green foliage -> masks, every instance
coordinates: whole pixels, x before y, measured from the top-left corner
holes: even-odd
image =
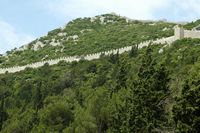
[[[119,63],[119,53],[117,51],[117,54],[111,54],[110,57],[110,62],[114,64]]]
[[[167,83],[169,82],[168,77],[166,70],[163,66],[160,66],[157,71],[155,67],[156,66],[155,62],[152,60],[152,56],[151,54],[152,50],[149,48],[147,48],[146,52],[142,60],[142,63],[140,68],[139,69],[138,77],[136,81],[133,81],[133,84],[130,93],[126,99],[125,97],[124,105],[118,107],[120,112],[117,113],[117,119],[115,120],[117,124],[115,126],[115,132],[147,132],[151,132],[157,128],[161,127],[160,123],[165,124],[166,121],[165,116],[163,105],[162,103],[167,95],[168,87]],[[123,78],[119,78],[122,80],[123,82]]]
[[[129,56],[132,57],[136,57],[138,54],[138,46],[139,45],[135,46],[136,45],[132,46],[132,48],[130,52],[129,51]]]
[[[183,26],[185,27],[184,28],[188,29],[189,30],[190,30],[195,27],[200,25],[200,19],[199,19],[195,21],[187,24]]]
[[[68,127],[73,118],[73,113],[72,115],[71,108],[67,105],[65,104],[67,103],[58,103],[54,104],[51,104],[44,108],[46,109],[42,110],[41,111],[41,120],[40,118],[41,124],[43,124],[46,129],[52,131],[62,131],[67,125]]]
[[[60,30],[62,29],[57,29],[53,30],[49,32],[48,33],[49,36],[52,36],[57,34],[62,31]]]
[[[173,118],[176,124],[176,132],[199,132],[200,130],[200,113],[199,115],[200,109],[199,107],[200,103],[200,88],[199,90],[200,82],[199,84],[200,75],[198,71],[199,71],[199,64],[195,66],[197,67],[191,71],[189,76],[185,82],[185,83],[183,86],[183,88],[181,94],[177,99],[176,97],[176,103],[173,108]]]
[[[140,49],[134,47],[132,51],[120,55],[116,54],[107,57],[103,55],[101,59],[90,61],[83,60],[79,62],[74,62],[70,63],[62,62],[53,66],[46,64],[42,67],[35,69],[27,68],[26,70],[12,74],[7,73],[0,76],[0,124],[2,128],[1,133],[47,133],[51,132],[60,133],[121,133],[144,132],[199,132],[199,81],[200,61],[199,56],[200,49],[199,45],[200,39],[183,39],[176,42],[170,46],[154,45]],[[157,52],[162,48],[162,53]],[[70,25],[72,25],[77,22],[71,22]],[[125,23],[121,19],[120,23]]]

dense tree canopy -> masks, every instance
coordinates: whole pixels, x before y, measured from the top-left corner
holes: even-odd
[[[117,54],[106,57],[104,56],[100,59],[92,61],[83,60],[79,62],[66,63],[62,62],[53,66],[46,64],[42,67],[38,69],[32,69],[28,68],[24,71],[12,74],[7,73],[0,76],[0,129],[2,133],[46,133],[52,132],[59,133],[112,133],[153,132],[200,132],[199,117],[199,104],[200,98],[199,81],[200,77],[199,73],[200,59],[198,55],[200,51],[199,43],[200,39],[184,39],[176,42],[170,46],[154,45],[140,49],[134,46],[131,51],[121,55]],[[163,49],[162,53],[157,52],[161,49]]]

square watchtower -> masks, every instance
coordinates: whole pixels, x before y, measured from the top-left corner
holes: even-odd
[[[184,31],[183,27],[181,27],[177,25],[177,26],[174,27],[174,34],[176,39],[183,39],[184,37]]]

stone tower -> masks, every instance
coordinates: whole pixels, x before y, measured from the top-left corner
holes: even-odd
[[[174,34],[176,39],[183,39],[184,37],[184,31],[183,27],[181,27],[177,25],[174,27]]]

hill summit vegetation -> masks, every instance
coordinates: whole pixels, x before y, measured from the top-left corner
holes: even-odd
[[[79,18],[69,22],[68,24],[63,27],[51,31],[45,36],[41,37],[30,43],[21,47],[22,48],[17,48],[7,52],[6,56],[0,56],[0,67],[6,67],[16,65],[25,65],[30,63],[37,62],[43,60],[53,59],[65,56],[83,55],[95,53],[122,47],[126,46],[135,45],[145,41],[154,39],[159,38],[171,36],[173,35],[173,28],[174,24],[160,21],[161,22],[143,22],[135,20],[131,20],[123,17],[111,14],[105,14],[90,18]]]
[[[78,62],[67,63],[62,61],[58,64],[53,66],[46,64],[42,67],[37,69],[28,68],[24,71],[12,74],[7,73],[0,75],[0,132],[5,133],[135,133],[167,132],[198,133],[200,130],[200,106],[200,60],[199,56],[200,50],[200,39],[188,39],[177,40],[177,41],[170,45],[165,44],[161,45],[153,45],[139,49],[134,44],[131,51],[120,55],[118,54],[107,56],[102,56],[100,59],[91,61],[82,60]],[[163,22],[158,22],[152,23],[132,21],[127,23],[123,18],[117,17],[116,24],[106,20],[106,24],[100,24],[102,18],[97,17],[91,21],[98,21],[98,25],[94,24],[95,31],[89,31],[83,35],[85,38],[82,43],[77,40],[70,44],[55,45],[53,46],[48,43],[43,47],[38,47],[34,50],[36,42],[32,42],[27,49],[9,51],[7,57],[1,57],[4,66],[39,60],[41,55],[46,55],[48,50],[49,57],[74,54],[82,54],[124,46],[147,39],[147,38],[171,36],[171,29],[166,30],[165,26],[170,28],[174,25]],[[91,20],[87,18],[71,21],[66,27],[73,25],[74,30],[68,28],[69,32],[74,32],[82,26],[90,25]],[[56,54],[51,50],[65,46],[73,48],[75,47],[74,51],[70,50]],[[53,36],[57,30],[49,33],[47,37]],[[24,62],[20,62],[23,58]],[[12,59],[17,61],[12,62]]]

